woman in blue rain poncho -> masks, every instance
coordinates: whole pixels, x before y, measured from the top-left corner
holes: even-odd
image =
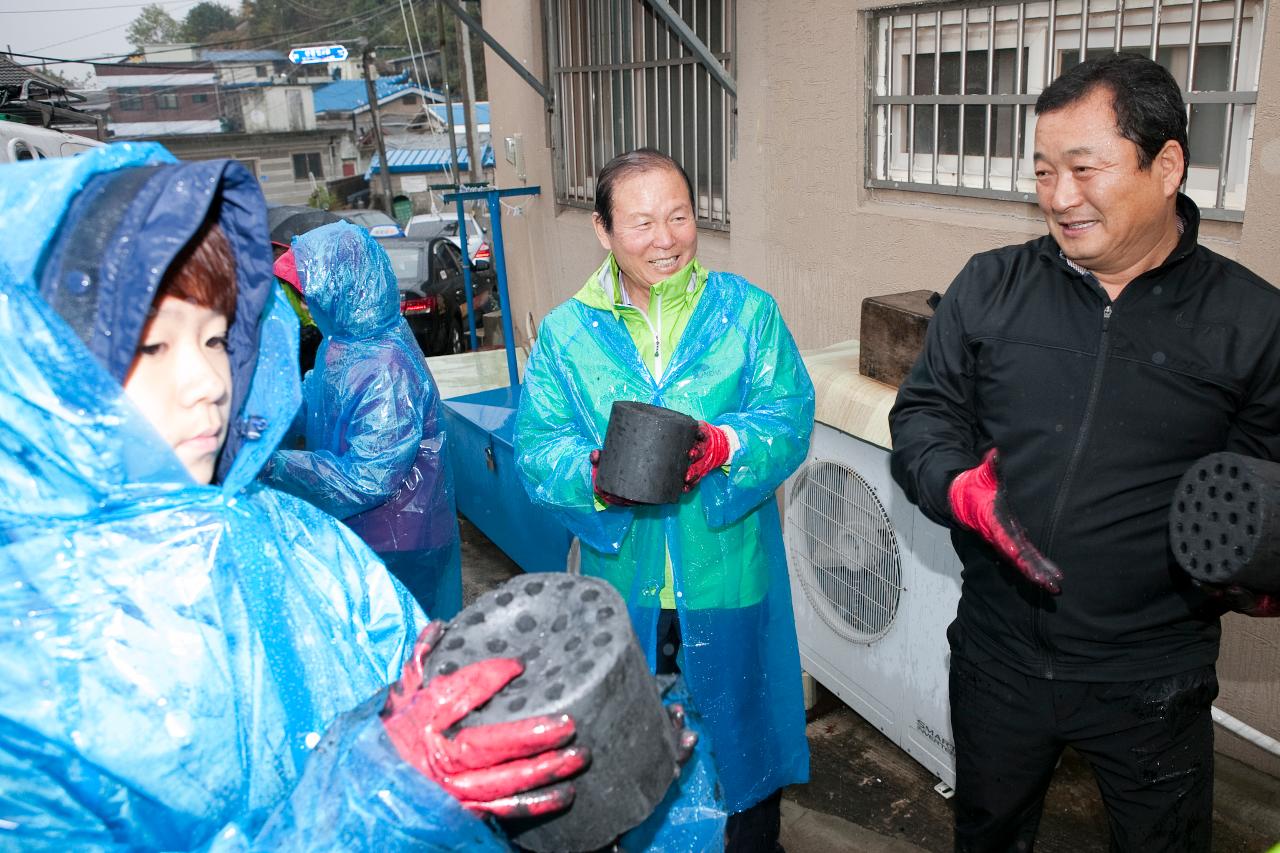
[[[730,849],[772,849],[777,837],[778,795],[783,786],[808,780],[808,755],[796,638],[775,491],[806,456],[812,426],[815,393],[774,300],[738,276],[707,272],[696,260],[697,234],[689,179],[676,162],[653,150],[620,155],[597,178],[596,233],[610,255],[574,297],[547,314],[527,365],[516,423],[515,450],[521,478],[532,500],[551,509],[581,541],[582,572],[610,580],[627,600],[637,633],[653,667],[683,671],[694,705],[705,718],[728,809]],[[638,400],[684,412],[703,422],[685,496],[676,504],[635,507],[594,491],[594,472],[613,401]]]
[[[424,682],[421,660],[442,632],[434,622],[409,651],[425,617],[358,537],[317,508],[254,480],[298,407],[296,320],[272,284],[264,202],[252,176],[234,161],[177,164],[157,145],[119,145],[76,158],[0,166],[0,505],[0,849],[365,849],[500,850],[506,847],[475,814],[526,815],[564,807],[572,793],[561,780],[584,767],[588,757],[560,747],[573,735],[570,719],[531,719],[504,733],[485,726],[443,736],[467,709],[485,701],[521,669],[517,661],[493,659]]]
[[[305,499],[346,523],[372,547],[432,618],[450,619],[462,606],[460,545],[447,438],[438,392],[422,354],[399,311],[399,290],[386,252],[366,230],[345,222],[327,225],[294,238],[292,252],[276,262],[277,273],[288,276],[293,266],[311,314],[324,336],[314,367],[304,381],[305,450],[279,450],[268,462],[262,478],[272,486]]]

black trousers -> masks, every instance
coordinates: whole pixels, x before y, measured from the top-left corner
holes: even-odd
[[[1063,748],[1069,745],[1091,763],[1109,819],[1111,851],[1208,853],[1212,842],[1213,740],[1211,705],[1219,690],[1213,665],[1162,678],[1118,683],[1068,682],[1028,677],[992,659],[976,662],[953,655],[950,670],[950,700],[957,764],[955,849],[960,853],[1032,851],[1047,788]]]
[[[726,853],[775,853],[779,850],[781,789],[760,802],[728,817],[726,828]],[[678,658],[681,642],[680,626],[676,611],[663,609],[660,614],[657,630],[657,642],[656,669],[658,675],[680,673]]]

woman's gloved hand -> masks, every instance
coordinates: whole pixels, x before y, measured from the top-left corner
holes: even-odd
[[[681,768],[691,756],[698,741],[698,733],[685,727],[685,713],[683,705],[679,703],[673,703],[666,708],[670,722],[676,733],[677,741],[677,763]]]
[[[728,461],[730,454],[730,445],[728,437],[724,430],[704,421],[699,421],[696,442],[688,453],[691,463],[686,473],[684,491],[689,491],[704,477],[712,471],[722,466]]]
[[[990,449],[979,465],[956,476],[950,485],[948,494],[953,516],[963,526],[976,532],[992,545],[1030,581],[1053,594],[1058,594],[1063,576],[1061,570],[1031,543],[1023,527],[1011,514],[1006,503],[1004,490],[998,476],[997,465],[998,455],[996,449]]]
[[[591,452],[589,458],[591,469],[591,483],[594,492],[603,503],[618,506],[636,506],[636,502],[601,490],[595,485],[601,456],[601,450],[596,449]]]
[[[1256,592],[1238,585],[1219,585],[1193,581],[1194,585],[1202,591],[1207,597],[1228,610],[1259,618],[1280,617],[1280,595]]]
[[[398,681],[392,685],[380,717],[399,755],[474,813],[505,818],[531,817],[559,811],[571,805],[574,793],[572,783],[563,782],[590,765],[589,751],[582,747],[561,748],[575,736],[574,722],[568,715],[533,717],[513,722],[463,728],[452,738],[443,733],[475,708],[485,703],[524,670],[521,661],[499,657],[470,664],[451,674],[435,676],[424,684],[423,666],[428,654],[444,633],[444,622],[434,621],[423,630]]]

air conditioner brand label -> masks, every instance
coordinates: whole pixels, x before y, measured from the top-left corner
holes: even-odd
[[[917,719],[916,724],[918,732],[922,734],[929,740],[946,752],[949,755],[954,756],[955,750],[953,742],[941,735],[926,724],[923,720]]]

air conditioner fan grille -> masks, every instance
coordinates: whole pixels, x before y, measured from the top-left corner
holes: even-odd
[[[887,514],[873,488],[855,470],[832,460],[815,460],[806,464],[792,481],[786,509],[787,547],[790,565],[815,612],[835,632],[848,640],[869,643],[885,635],[896,617],[902,590],[902,566],[897,540]]]

